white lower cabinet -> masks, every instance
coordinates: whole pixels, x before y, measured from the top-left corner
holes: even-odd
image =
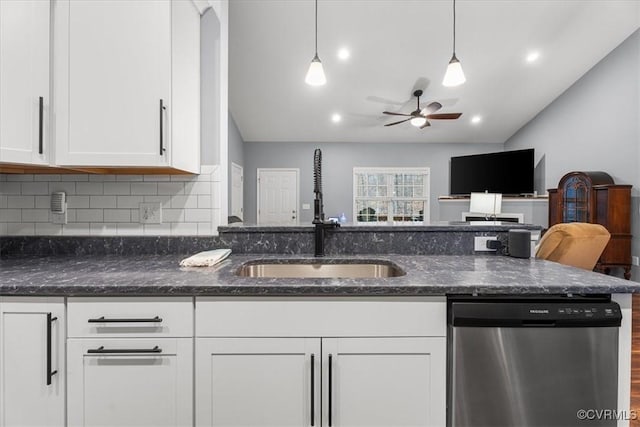
[[[165,298],[137,297],[96,297],[90,298],[68,298],[69,336],[67,340],[67,418],[69,426],[96,426],[113,427],[128,426],[179,427],[193,426],[193,299],[187,297]]]
[[[169,339],[68,339],[68,426],[192,426],[193,397],[192,390],[192,375],[193,341],[189,338]]]
[[[324,426],[444,426],[446,422],[446,329],[445,320],[446,304],[443,299],[380,299],[293,299],[281,300],[266,298],[252,300],[237,298],[196,298],[196,426]],[[376,336],[376,330],[386,330],[385,336]],[[304,312],[302,316],[287,318],[290,314]]]
[[[29,426],[65,426],[65,307],[63,298],[15,297],[0,297],[0,427]]]

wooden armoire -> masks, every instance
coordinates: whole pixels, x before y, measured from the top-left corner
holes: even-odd
[[[578,222],[595,223],[603,225],[611,234],[611,238],[596,266],[596,270],[607,273],[614,267],[620,267],[624,269],[624,277],[629,280],[631,272],[631,185],[616,185],[611,176],[604,172],[569,172],[561,178],[557,189],[549,189],[549,227],[557,223]]]

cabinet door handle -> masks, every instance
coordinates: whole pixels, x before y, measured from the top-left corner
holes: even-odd
[[[310,425],[314,427],[315,415],[315,358],[315,354],[311,354],[310,363],[311,374],[310,381],[310,404],[311,402],[310,409]]]
[[[43,101],[44,101],[43,97],[39,97],[39,154],[43,154]]]
[[[159,153],[161,156],[165,153],[166,149],[164,147],[163,134],[164,136],[164,112],[166,108],[163,104],[163,99],[160,99],[160,104],[159,112],[160,118],[159,123],[160,135],[159,140],[160,142]]]
[[[51,385],[52,381],[52,377],[57,374],[57,370],[52,370],[52,323],[57,320],[57,317],[52,317],[52,313],[48,312],[46,320],[47,323],[46,328],[46,348],[47,346],[46,354],[46,384],[47,386]]]
[[[160,323],[164,320],[158,316],[151,318],[115,318],[109,319],[103,316],[96,318],[88,319],[88,323]]]
[[[96,349],[88,349],[86,353],[93,354],[121,354],[142,353],[162,353],[162,349],[157,346],[153,348],[149,349],[105,349],[103,345]]]
[[[332,399],[332,362],[332,354],[329,354],[328,357],[328,427],[332,426]]]

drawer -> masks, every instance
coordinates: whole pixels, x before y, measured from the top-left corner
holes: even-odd
[[[326,337],[437,336],[442,337],[446,336],[446,297],[411,297],[321,298],[296,298],[260,297],[253,298],[215,297],[197,297],[196,302],[196,337]]]
[[[186,297],[69,297],[67,302],[68,336],[75,338],[89,338],[102,337],[115,338],[138,337],[193,337],[193,298]]]

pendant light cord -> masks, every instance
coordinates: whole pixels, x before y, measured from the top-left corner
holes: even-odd
[[[455,57],[456,39],[456,0],[453,0],[453,53]]]
[[[318,48],[317,50],[318,31],[318,23],[317,25],[318,19],[318,0],[315,0],[315,54],[317,57]]]

